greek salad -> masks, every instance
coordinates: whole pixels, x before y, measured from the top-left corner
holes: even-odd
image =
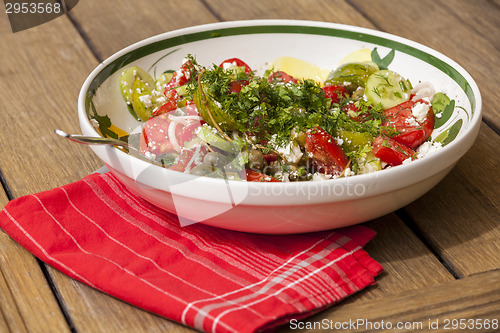
[[[448,98],[442,93],[436,93],[431,83],[421,82],[414,86],[409,80],[387,68],[394,55],[394,50],[382,60],[374,48],[370,60],[344,63],[332,70],[324,81],[295,77],[281,69],[269,68],[260,76],[241,59],[231,58],[208,67],[200,65],[194,56],[188,55],[177,70],[165,72],[155,79],[142,68],[134,66],[123,70],[120,79],[120,89],[132,115],[143,123],[138,142],[142,154],[172,170],[205,176],[264,182],[278,182],[324,180],[369,173],[411,162],[440,147],[439,143],[429,141],[437,120],[435,110]]]

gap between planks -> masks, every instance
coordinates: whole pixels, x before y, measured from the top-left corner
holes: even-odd
[[[417,237],[431,252],[448,271],[452,274],[455,279],[461,279],[454,270],[452,266],[441,257],[428,239],[423,234],[408,214],[403,209],[395,212]],[[73,324],[61,297],[50,274],[47,270],[46,265],[39,261],[38,262],[43,273],[48,282],[51,289],[72,332],[76,332]],[[90,51],[99,62],[102,62],[102,57],[96,49],[77,21],[76,22],[69,12],[68,15],[68,19],[82,38]],[[7,195],[9,200],[13,199],[12,193],[5,178],[0,169],[0,181],[4,190]],[[348,0],[347,2],[356,10],[375,26],[378,30],[383,31],[367,16]],[[220,21],[223,21],[211,7],[207,4],[205,0],[200,0],[203,5]],[[482,121],[498,135],[500,135],[500,130],[493,124],[484,119]]]
[[[437,248],[432,243],[424,234],[420,229],[413,219],[403,207],[395,212],[396,214],[403,222],[413,233],[424,245],[432,254],[447,271],[457,280],[463,278],[458,273],[454,267],[452,263],[451,263],[440,255]]]
[[[74,324],[64,303],[64,301],[59,292],[52,278],[47,269],[46,265],[40,259],[36,258],[37,263],[54,297],[69,328],[72,333],[76,333]],[[13,200],[14,197],[9,187],[6,179],[1,169],[0,170],[0,182],[3,189],[9,201]]]

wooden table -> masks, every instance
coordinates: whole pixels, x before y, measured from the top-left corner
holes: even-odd
[[[483,97],[484,116],[477,142],[446,178],[430,192],[409,206],[366,224],[378,232],[377,238],[368,245],[367,251],[386,268],[376,284],[341,304],[307,319],[310,323],[325,320],[340,323],[365,319],[380,327],[371,331],[406,332],[468,332],[473,330],[446,329],[445,324],[455,319],[500,319],[500,216],[499,212],[500,122],[499,74],[500,62],[500,0],[419,0],[250,0],[151,0],[147,1],[127,0],[83,0],[68,14],[43,25],[13,34],[6,14],[0,14],[0,177],[3,187],[0,191],[0,207],[4,207],[8,200],[75,181],[102,166],[88,147],[69,143],[53,134],[55,127],[77,133],[79,129],[76,113],[78,92],[85,78],[98,63],[123,47],[147,37],[170,30],[199,24],[230,20],[274,18],[303,19],[336,22],[381,30],[420,42],[456,60],[476,79]],[[0,332],[186,332],[190,329],[136,308],[73,280],[40,262],[0,231]],[[380,325],[389,322],[415,326],[407,329],[383,329]],[[431,330],[430,321],[434,326],[437,320],[440,328]],[[370,331],[366,325],[357,331]]]

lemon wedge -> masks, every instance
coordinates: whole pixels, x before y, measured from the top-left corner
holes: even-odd
[[[321,83],[325,81],[329,74],[331,69],[325,69],[297,58],[285,56],[284,57],[280,57],[274,60],[271,65],[270,68],[276,71],[280,70],[296,78],[304,80],[305,79],[311,79],[317,82]]]
[[[352,52],[343,58],[338,64],[338,66],[348,63],[357,63],[372,62],[371,51],[370,49],[362,49]]]

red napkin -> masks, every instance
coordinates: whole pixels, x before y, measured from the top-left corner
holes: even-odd
[[[361,248],[376,234],[362,225],[334,231],[282,236],[249,234],[224,230],[198,224],[180,227],[176,216],[152,205],[129,191],[110,173],[91,175],[80,181],[48,191],[19,198],[10,202],[0,213],[0,228],[29,251],[46,263],[75,279],[134,305],[170,319],[206,332],[252,332],[265,330],[287,322],[293,318],[303,318],[333,304],[374,283],[374,278],[383,268]]]

